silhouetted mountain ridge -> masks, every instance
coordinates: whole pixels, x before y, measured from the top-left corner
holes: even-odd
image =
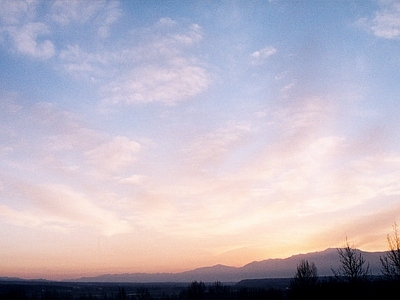
[[[277,278],[290,278],[294,276],[298,263],[304,259],[315,263],[319,276],[333,276],[332,269],[338,269],[340,265],[339,256],[336,249],[329,248],[323,251],[319,251],[303,254],[298,254],[285,258],[269,259],[261,261],[254,261],[241,267],[235,267],[219,264],[212,266],[203,267],[178,273],[141,273],[109,274],[92,277],[86,277],[70,280],[77,282],[190,282],[196,280],[198,281],[209,282],[219,281],[224,282],[238,282],[244,279]],[[381,267],[380,258],[386,252],[369,252],[358,250],[357,251],[361,252],[367,263],[369,263],[373,275],[379,275]]]

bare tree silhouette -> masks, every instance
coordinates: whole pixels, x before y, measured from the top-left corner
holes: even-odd
[[[301,260],[301,261],[297,266],[297,270],[295,276],[292,281],[291,283],[293,286],[304,287],[308,287],[312,286],[316,284],[318,280],[317,269],[313,261],[310,264],[308,260]]]
[[[398,233],[398,227],[396,221],[393,226],[393,236],[387,235],[387,239],[389,247],[389,250],[384,257],[379,257],[382,265],[382,272],[385,277],[390,280],[400,280],[400,237]]]
[[[315,291],[316,285],[318,280],[317,269],[314,263],[307,260],[301,260],[297,267],[296,273],[294,277],[290,283],[290,296],[294,298],[301,299],[308,299],[313,298]]]
[[[357,253],[357,249],[350,247],[347,237],[346,238],[344,248],[338,248],[337,250],[340,259],[341,265],[337,271],[332,268],[332,272],[333,272],[337,280],[346,282],[351,283],[356,283],[360,282],[367,281],[368,277],[370,274],[370,267],[368,262],[366,266],[364,266],[366,262],[361,253]]]

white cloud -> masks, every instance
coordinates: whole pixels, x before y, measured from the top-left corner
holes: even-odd
[[[44,59],[52,57],[55,53],[55,48],[53,43],[49,40],[45,40],[41,42],[37,41],[39,36],[49,34],[50,32],[48,28],[45,24],[38,22],[32,22],[20,27],[11,27],[8,31],[14,42],[16,48],[18,52],[24,54],[39,58],[44,58]]]
[[[400,2],[396,1],[382,1],[380,10],[376,11],[373,18],[362,18],[357,22],[369,30],[376,36],[381,38],[392,39],[400,39]]]
[[[143,103],[160,102],[171,105],[175,104],[197,95],[206,89],[210,83],[210,79],[205,69],[195,65],[191,65],[188,61],[182,59],[174,61],[167,66],[150,65],[134,69],[131,73],[120,80],[112,83],[104,89],[104,93],[109,96],[105,98],[107,103],[123,103],[127,104],[136,103]]]
[[[252,64],[255,65],[263,64],[267,58],[273,55],[277,52],[277,49],[275,47],[271,46],[268,46],[260,50],[256,51],[251,54]]]
[[[0,33],[7,34],[10,38],[14,47],[19,53],[33,57],[46,59],[52,57],[55,53],[55,48],[53,42],[47,39],[43,40],[43,36],[48,36],[51,32],[48,26],[42,22],[35,22],[37,1],[2,1],[0,5],[0,18],[2,22],[0,30]]]
[[[114,57],[122,57],[126,64],[131,65],[133,67],[117,80],[107,85],[103,88],[104,98],[104,103],[123,103],[127,104],[136,103],[144,103],[159,102],[171,105],[184,101],[199,94],[208,88],[211,82],[211,78],[206,69],[193,57],[186,52],[188,47],[200,42],[202,38],[202,32],[201,27],[196,24],[192,24],[186,27],[180,26],[177,22],[170,19],[161,19],[147,34],[146,41],[131,49],[121,52],[122,55],[115,55]]]

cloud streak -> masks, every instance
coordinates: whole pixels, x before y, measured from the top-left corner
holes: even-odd
[[[24,210],[20,211],[2,204],[0,211],[4,218],[12,223],[23,226],[32,227],[55,228],[59,228],[66,230],[83,225],[97,228],[103,234],[107,236],[129,232],[132,228],[127,221],[119,218],[116,214],[95,204],[84,195],[76,192],[66,186],[57,184],[51,185],[35,185],[25,184],[15,188],[22,193],[22,201],[26,201],[29,210]]]
[[[114,177],[136,161],[136,156],[141,149],[140,144],[123,136],[118,136],[111,138],[105,134],[82,126],[79,119],[70,112],[64,111],[49,103],[39,103],[31,109],[21,108],[17,111],[11,110],[7,113],[14,116],[13,122],[19,126],[19,130],[28,131],[29,136],[33,136],[41,142],[27,138],[23,143],[8,144],[9,151],[5,151],[0,154],[7,158],[7,163],[3,164],[2,178],[5,183],[1,191],[4,197],[28,208],[22,209],[13,208],[13,205],[2,205],[2,213],[10,223],[26,227],[56,228],[67,230],[78,227],[82,225],[97,228],[101,234],[108,236],[128,232],[132,229],[130,223],[119,216],[118,207],[114,210],[107,205],[103,208],[101,201],[106,204],[113,197],[96,192],[92,187],[93,180],[114,181]],[[22,167],[21,161],[30,168],[25,172],[27,176],[15,179],[12,174]],[[76,191],[59,180],[75,184],[79,182],[87,182]],[[55,176],[40,183],[34,178],[47,173]],[[30,152],[28,156],[23,154],[25,146],[29,148]]]

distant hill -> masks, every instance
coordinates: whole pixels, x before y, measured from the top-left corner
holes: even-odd
[[[34,279],[24,279],[17,277],[1,277],[0,275],[0,282],[16,283],[19,282],[52,282],[49,280],[40,278]]]
[[[220,265],[200,268],[189,271],[178,273],[141,273],[119,274],[109,274],[92,277],[86,277],[70,280],[76,282],[189,282],[194,281],[213,282],[217,281],[234,283],[246,279],[279,278],[289,278],[293,277],[296,271],[297,264],[304,259],[315,263],[319,276],[333,276],[331,268],[337,269],[340,265],[339,256],[336,249],[329,248],[323,251],[294,255],[290,257],[282,259],[269,259],[261,261],[255,261],[240,267],[235,267]],[[361,252],[367,263],[369,263],[373,275],[380,275],[381,266],[380,259],[386,252],[368,252],[357,250]]]
[[[23,279],[16,277],[0,277],[0,281],[23,281]]]

